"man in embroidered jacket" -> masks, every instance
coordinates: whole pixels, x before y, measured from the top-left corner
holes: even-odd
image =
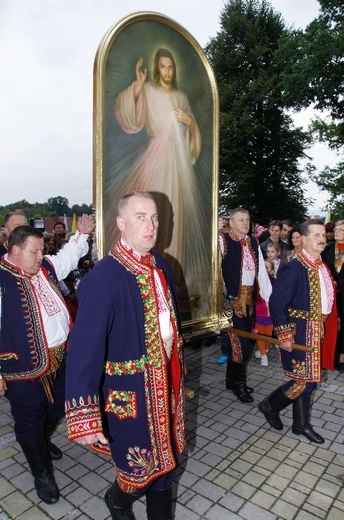
[[[239,207],[232,211],[230,217],[230,228],[228,233],[219,233],[219,243],[222,256],[222,271],[226,292],[226,296],[224,300],[224,312],[232,322],[235,329],[251,332],[254,321],[254,304],[260,295],[267,303],[271,292],[271,284],[265,268],[264,259],[256,238],[248,235],[250,227],[250,215],[246,209]],[[229,333],[230,347],[230,354],[227,361],[226,382],[226,388],[231,390],[241,402],[248,403],[253,401],[251,394],[254,390],[246,385],[246,366],[248,361],[250,349],[250,340],[233,334]]]
[[[283,266],[275,282],[270,300],[270,312],[278,339],[282,341],[281,346],[281,356],[284,372],[289,381],[282,385],[257,406],[272,427],[278,430],[283,430],[283,425],[278,413],[292,403],[293,407],[293,421],[292,430],[294,434],[304,436],[312,442],[320,444],[324,443],[324,439],[315,431],[309,422],[309,415],[311,394],[316,387],[316,383],[321,380],[321,351],[325,333],[329,332],[326,321],[333,308],[334,296],[333,281],[328,268],[322,261],[320,256],[326,245],[326,234],[325,227],[320,220],[308,220],[301,225],[302,244],[302,250],[299,256]],[[310,352],[293,349],[293,342],[313,348]]]
[[[52,472],[51,459],[60,459],[63,453],[50,441],[50,437],[59,421],[64,415],[64,362],[65,344],[70,330],[70,317],[58,287],[58,279],[62,279],[77,266],[78,260],[87,252],[88,246],[87,239],[94,226],[93,218],[86,215],[78,220],[78,231],[60,253],[54,256],[43,256],[43,232],[28,225],[19,225],[10,233],[8,241],[8,253],[3,256],[0,263],[0,360],[2,372],[0,372],[0,396],[6,395],[10,403],[15,425],[16,440],[20,443],[33,475],[38,496],[47,503],[52,504],[59,500],[59,491]]]
[[[133,519],[132,504],[136,498],[146,494],[148,519],[172,519],[172,483],[178,455],[185,446],[184,432],[183,357],[174,286],[169,266],[163,258],[150,252],[156,241],[158,222],[156,205],[152,196],[146,192],[136,192],[125,196],[119,201],[117,221],[121,236],[114,249],[83,278],[78,289],[78,315],[72,331],[67,359],[66,398],[66,409],[69,439],[84,445],[92,445],[94,449],[105,452],[108,444],[115,464],[116,480],[104,497],[113,518]]]

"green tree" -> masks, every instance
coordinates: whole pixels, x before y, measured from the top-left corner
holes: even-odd
[[[330,193],[330,197],[326,207],[331,214],[332,219],[335,220],[342,219],[344,215],[344,162],[339,162],[336,167],[332,168],[327,166],[323,171],[318,174],[312,176],[315,182],[323,189]]]
[[[44,214],[44,205],[37,203],[31,204],[24,199],[19,201],[18,201],[5,206],[0,207],[0,212],[3,217],[8,213],[15,211],[21,211],[25,214],[28,219],[38,217]],[[1,222],[4,219],[2,218]]]
[[[286,114],[279,85],[281,71],[274,59],[274,53],[278,45],[279,40],[286,28],[281,16],[264,0],[230,0],[224,7],[220,15],[221,28],[216,37],[211,39],[206,48],[206,53],[217,78],[220,102],[220,207],[233,208],[237,206],[244,206],[250,210],[254,218],[266,223],[272,218],[283,218],[288,217],[297,220],[305,214],[307,201],[304,197],[302,187],[304,182],[298,160],[306,157],[305,151],[310,142],[310,135],[294,127],[291,117]]]
[[[344,109],[343,95],[344,91],[343,79],[344,75],[344,6],[342,0],[319,0],[321,11],[319,17],[314,20],[306,27],[305,31],[297,30],[284,35],[280,42],[276,57],[283,70],[281,74],[284,101],[291,107],[300,110],[311,105],[319,112],[329,114],[330,122],[323,119],[317,120],[313,126],[317,131],[320,139],[327,142],[334,150],[344,146],[344,125],[343,121]]]
[[[284,35],[281,39],[276,55],[276,59],[282,69],[281,80],[284,101],[291,109],[300,110],[311,105],[318,115],[312,120],[310,128],[315,138],[322,142],[327,143],[331,149],[337,151],[342,157],[344,144],[344,85],[343,81],[344,73],[344,6],[342,0],[319,0],[321,10],[319,16],[308,25],[305,31],[297,30]],[[313,179],[321,187],[329,191],[331,195],[328,205],[328,209],[335,210],[338,203],[337,211],[343,208],[343,192],[339,191],[338,186],[343,186],[344,170],[344,163],[341,158],[335,168],[326,167],[323,172],[313,172]]]
[[[78,204],[73,205],[71,209],[71,213],[74,214],[74,213],[78,216],[82,216],[80,215],[85,214],[91,215],[93,210],[93,209],[92,205],[88,205],[84,203],[85,204],[80,205],[76,205]]]
[[[66,216],[71,216],[71,210],[69,207],[69,202],[67,198],[60,196],[56,196],[58,197],[52,197],[47,200],[48,204],[49,210],[53,216],[54,215],[62,216],[66,213]]]
[[[8,213],[14,211],[22,211],[26,215],[28,219],[33,218],[47,217],[56,215],[61,216],[71,216],[75,213],[78,217],[84,214],[92,214],[93,209],[92,205],[83,204],[81,205],[73,205],[70,210],[68,199],[60,196],[49,198],[47,202],[42,203],[36,202],[32,204],[24,199],[4,206],[0,206],[0,225],[2,224],[4,216]]]

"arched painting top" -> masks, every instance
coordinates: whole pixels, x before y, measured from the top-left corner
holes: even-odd
[[[107,254],[119,237],[116,221],[118,200],[126,193],[139,190],[151,192],[156,200],[159,216],[159,230],[155,251],[165,257],[172,267],[179,300],[183,329],[190,336],[204,334],[217,328],[219,319],[219,269],[217,247],[218,196],[218,95],[214,74],[203,50],[191,34],[174,20],[158,13],[138,12],[126,16],[112,26],[101,41],[96,55],[94,69],[94,204],[96,209],[98,250],[100,258]]]

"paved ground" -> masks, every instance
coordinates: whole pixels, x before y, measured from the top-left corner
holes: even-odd
[[[344,374],[336,371],[325,375],[325,382],[315,391],[311,422],[327,440],[320,448],[291,433],[291,409],[281,412],[285,427],[281,433],[270,430],[255,405],[280,384],[283,378],[275,350],[270,351],[270,365],[264,369],[253,356],[249,365],[249,384],[255,387],[255,403],[241,405],[224,386],[225,366],[215,364],[221,348],[218,342],[208,347],[186,348],[188,373],[187,386],[195,390],[195,398],[187,400],[187,419],[188,445],[174,486],[175,506],[175,520],[229,520],[233,519],[260,520],[315,520],[319,519],[344,520]],[[0,520],[83,519],[101,520],[110,518],[103,499],[104,493],[114,477],[112,463],[67,440],[65,426],[61,424],[54,439],[64,452],[63,459],[54,463],[56,479],[61,491],[61,498],[57,505],[49,506],[38,500],[27,464],[13,435],[13,425],[7,401],[2,397],[0,404]],[[146,520],[144,499],[134,504],[134,510],[137,520]]]

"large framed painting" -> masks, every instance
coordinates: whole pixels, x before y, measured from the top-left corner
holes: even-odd
[[[204,334],[219,328],[219,263],[217,241],[218,201],[218,95],[213,72],[201,47],[189,33],[175,21],[159,13],[139,12],[127,16],[112,26],[101,41],[95,60],[94,76],[94,204],[96,209],[98,250],[101,258],[113,247],[119,236],[116,220],[118,202],[123,195],[135,191],[150,191],[153,195],[158,206],[159,228],[155,250],[168,260],[172,268],[177,289],[184,335],[191,337]]]

